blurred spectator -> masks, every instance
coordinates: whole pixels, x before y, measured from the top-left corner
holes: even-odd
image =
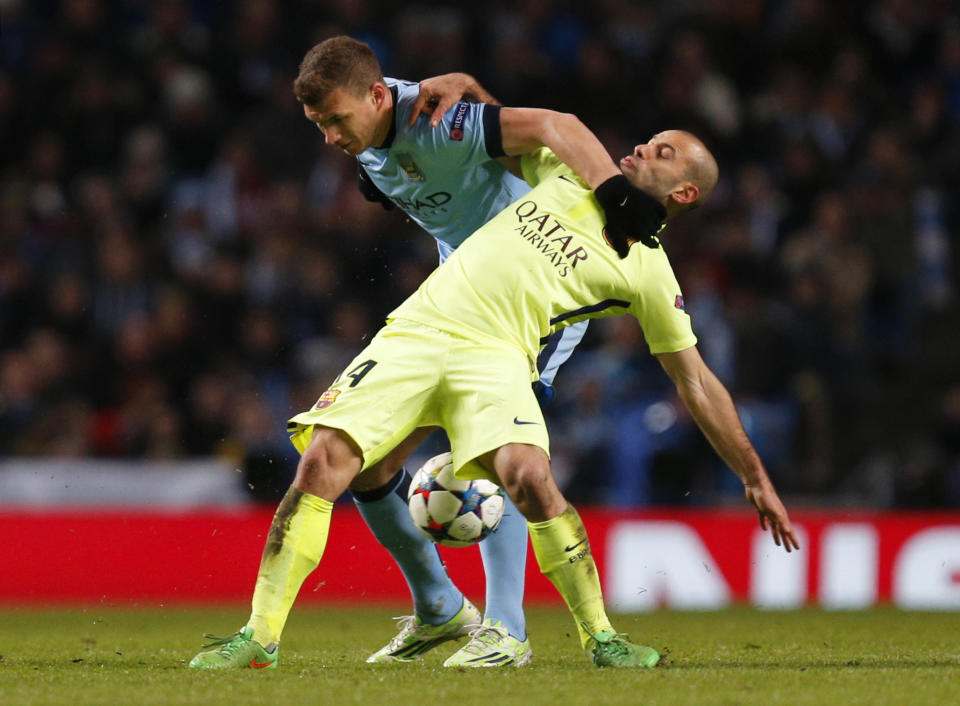
[[[952,197],[960,187],[960,16],[949,2],[786,0],[733,2],[600,0],[587,8],[566,1],[498,0],[479,6],[352,0],[318,3],[63,0],[0,3],[0,455],[172,457],[219,454],[237,464],[254,498],[273,501],[288,484],[295,456],[283,433],[285,418],[311,404],[395,307],[437,264],[434,243],[398,212],[386,213],[356,192],[354,162],[323,144],[290,91],[297,64],[309,45],[343,31],[370,42],[390,75],[411,79],[450,70],[472,71],[504,104],[539,105],[578,113],[615,154],[667,127],[688,128],[704,136],[721,160],[721,182],[706,207],[672,224],[664,237],[707,361],[739,400],[745,425],[784,493],[814,493],[821,501],[908,507],[960,505],[960,352],[957,347],[960,208]],[[555,471],[570,498],[589,502],[695,504],[723,501],[731,491],[713,453],[692,427],[632,320],[599,320],[558,378],[556,402],[546,410],[553,437]]]

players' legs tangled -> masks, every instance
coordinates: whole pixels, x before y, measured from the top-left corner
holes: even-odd
[[[313,409],[290,419],[291,439],[302,454],[295,480],[273,519],[256,583],[250,622],[233,636],[215,640],[216,651],[197,654],[190,666],[214,668],[276,665],[277,648],[290,609],[305,578],[316,568],[325,549],[334,501],[350,486],[363,494],[387,487],[383,498],[394,494],[399,480],[388,462],[356,481],[366,456],[375,462],[404,441],[417,426],[442,423],[465,459],[477,458],[487,472],[497,477],[528,523],[539,566],[562,594],[575,618],[583,643],[600,666],[652,666],[658,658],[655,651],[631,644],[613,631],[604,611],[599,581],[582,523],[554,483],[546,454],[546,432],[533,392],[524,386],[530,372],[524,358],[510,349],[457,340],[417,324],[401,322],[389,325],[358,358],[357,374],[339,378]],[[485,651],[507,633],[503,619],[484,621],[463,598],[454,617],[434,627],[413,616],[402,632],[401,659],[414,658],[432,646],[467,633]],[[489,664],[523,663],[529,660],[529,646],[514,637],[516,644],[496,645],[500,653]],[[499,449],[484,454],[483,446],[496,436],[501,436]],[[503,425],[501,410],[506,406],[516,416],[513,424]],[[357,384],[376,366],[376,384]],[[474,665],[476,656],[489,657],[488,652],[464,657],[463,664]],[[442,388],[445,402],[440,406],[434,397]],[[396,516],[402,502],[383,514]],[[517,589],[515,601],[519,607],[521,591]]]
[[[432,432],[433,428],[420,428],[382,460],[369,468],[354,479],[349,488],[358,510],[380,544],[386,548],[402,571],[414,600],[415,616],[427,625],[439,625],[452,619],[463,607],[463,595],[447,575],[435,544],[416,529],[410,519],[407,504],[407,491],[411,478],[402,465],[413,450]]]
[[[464,606],[464,596],[448,577],[434,543],[418,531],[411,522],[407,506],[406,493],[411,478],[402,466],[408,457],[432,432],[433,428],[420,428],[385,458],[356,477],[350,487],[356,506],[379,542],[389,551],[404,575],[414,599],[416,626],[441,626],[454,620]],[[516,643],[526,642],[526,629],[523,608],[527,533],[526,520],[509,501],[501,524],[480,546],[486,580],[485,621],[503,627]],[[372,656],[392,654],[395,650],[389,649],[395,640]],[[392,475],[385,471],[397,468],[402,469]],[[440,643],[431,639],[430,649]]]

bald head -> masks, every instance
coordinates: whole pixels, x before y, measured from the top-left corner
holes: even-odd
[[[707,199],[717,183],[719,171],[716,160],[700,139],[688,132],[681,130],[668,130],[655,135],[645,144],[637,145],[632,153],[620,161],[621,170],[633,186],[660,200],[667,207],[668,218],[699,206]]]

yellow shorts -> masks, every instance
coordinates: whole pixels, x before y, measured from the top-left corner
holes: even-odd
[[[311,440],[314,424],[343,430],[357,443],[363,454],[364,470],[379,461],[419,426],[441,426],[446,430],[453,452],[454,467],[461,478],[488,477],[478,464],[468,462],[509,442],[536,445],[549,454],[548,436],[544,419],[531,386],[531,372],[526,354],[506,344],[478,343],[414,322],[396,319],[385,326],[324,393],[313,408],[290,419],[287,429],[296,448],[302,453]]]

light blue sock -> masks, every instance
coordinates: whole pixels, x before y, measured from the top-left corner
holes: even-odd
[[[435,544],[416,529],[409,515],[406,496],[411,479],[405,469],[401,469],[386,485],[371,491],[351,492],[358,510],[380,544],[386,548],[399,566],[413,596],[415,612],[423,622],[436,625],[450,620],[463,606],[463,595],[447,575]]]
[[[526,520],[512,502],[507,497],[503,518],[497,529],[479,544],[486,578],[486,592],[485,619],[501,622],[511,635],[521,640],[526,639],[525,619],[523,605],[528,534]]]

